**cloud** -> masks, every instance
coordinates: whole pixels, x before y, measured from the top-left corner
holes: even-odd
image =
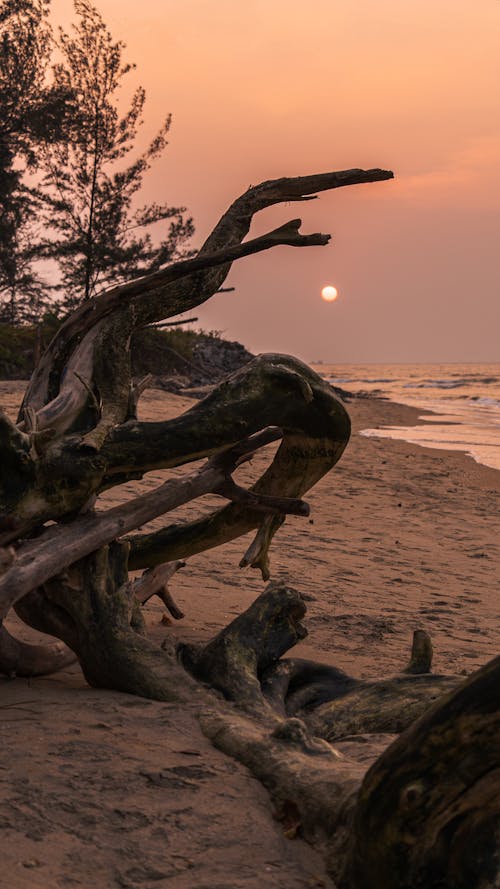
[[[498,161],[500,153],[500,136],[471,140],[467,146],[451,154],[446,162],[437,169],[429,170],[410,175],[400,174],[397,179],[393,195],[403,200],[420,201],[430,204],[457,204],[463,206],[481,206],[487,208],[498,207],[498,197],[500,182],[500,167]]]

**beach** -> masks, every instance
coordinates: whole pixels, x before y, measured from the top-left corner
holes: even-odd
[[[2,680],[2,740],[0,824],[4,833],[3,879],[8,887],[175,887],[179,889],[257,889],[261,887],[332,887],[319,855],[299,839],[286,839],[265,790],[245,769],[212,748],[198,729],[196,700],[187,709],[86,687],[77,666],[63,673],[34,680]],[[306,596],[308,637],[294,649],[294,654],[333,664],[358,677],[381,677],[400,672],[408,661],[413,629],[426,628],[433,638],[435,672],[467,675],[498,654],[498,594],[500,473],[457,451],[435,450],[398,440],[361,436],[362,429],[414,425],[423,411],[375,397],[359,397],[347,404],[353,424],[352,439],[338,466],[305,497],[311,507],[310,518],[289,517],[275,539],[271,554],[272,578],[283,577]],[[163,605],[154,601],[146,609],[150,631],[160,643],[165,637],[205,642],[251,603],[265,586],[257,572],[237,568],[252,535],[192,558],[174,578],[169,588],[186,617],[177,623],[165,622]],[[179,414],[194,404],[184,397],[148,389],[140,400],[140,419],[159,420]],[[105,508],[186,469],[155,473],[106,493],[100,508]],[[0,382],[0,402],[13,417],[25,385]],[[263,452],[237,473],[244,484],[260,475],[269,457]],[[182,519],[221,504],[220,497],[207,497],[178,511]],[[20,623],[8,620],[8,626],[21,636]],[[23,638],[40,638],[22,628]]]

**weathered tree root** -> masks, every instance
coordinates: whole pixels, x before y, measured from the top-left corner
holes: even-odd
[[[282,433],[274,427],[268,427],[243,438],[237,443],[212,457],[197,471],[178,479],[171,479],[153,491],[126,503],[99,514],[85,514],[69,523],[49,527],[34,539],[21,544],[16,551],[14,560],[0,579],[0,617],[5,616],[9,608],[22,597],[70,565],[130,530],[203,494],[219,491],[245,453],[253,453],[256,448],[275,440]],[[293,494],[299,484],[312,484],[316,474],[320,477],[342,452],[347,439],[339,442],[333,441],[327,455],[320,454],[307,475],[301,472],[303,456],[294,453],[288,436],[282,444],[272,464],[261,479],[261,486],[254,486],[255,499],[264,507],[266,512],[290,510],[297,513],[297,499]],[[262,512],[238,505],[240,523],[236,522],[226,537],[221,533],[211,545],[216,545],[243,533],[260,521]],[[287,468],[291,478],[281,486],[292,496],[274,499],[273,488]],[[223,509],[214,519],[214,527],[220,516],[223,523],[227,515]],[[138,539],[148,549],[152,538],[146,535],[146,540]],[[203,539],[195,551],[206,549],[208,544]],[[331,422],[331,433],[335,435],[336,419]],[[130,568],[140,567],[135,560],[130,559]],[[168,556],[157,560],[162,562],[171,560]],[[149,565],[155,564],[156,559],[150,558]],[[161,554],[165,556],[165,548],[162,543]],[[342,429],[342,440],[346,434]]]
[[[285,818],[290,809],[295,815],[297,827],[306,839],[326,852],[326,845],[334,840],[340,857],[344,854],[357,793],[366,768],[342,756],[324,741],[312,738],[302,722],[295,718],[280,722],[272,731],[239,713],[225,714],[211,710],[200,715],[200,724],[203,732],[217,748],[247,766],[254,776],[262,782],[271,795],[278,817]]]
[[[336,752],[334,748],[311,737],[301,721],[293,717],[271,730],[242,715],[207,711],[199,719],[203,731],[216,747],[248,767],[269,791],[279,816],[286,822],[291,812],[296,830],[322,850],[327,859],[329,870],[339,889],[485,889],[497,889],[500,876],[500,719],[492,699],[492,679],[498,689],[500,659],[496,659],[448,695],[443,695],[429,711],[399,736],[366,773],[363,765]]]
[[[368,885],[374,889],[400,889],[404,887],[442,887],[446,889],[496,889],[500,883],[500,662],[499,656],[472,675],[452,692],[442,697],[398,738],[375,763],[367,774],[360,791],[346,860],[339,876],[340,889],[359,889]]]
[[[344,407],[336,398],[331,388],[304,364],[287,356],[266,355],[259,357],[234,374],[217,390],[181,417],[170,422],[169,448],[174,448],[178,441],[189,443],[198,457],[208,441],[215,445],[222,441],[230,441],[251,433],[263,424],[267,426],[278,424],[284,438],[270,466],[252,488],[252,492],[263,496],[299,498],[338,462],[349,439],[350,423]],[[283,516],[263,517],[262,512],[237,502],[198,520],[168,527],[147,535],[134,535],[128,538],[131,544],[130,567],[135,569],[190,556],[233,539],[255,528],[263,529],[257,534],[255,547],[248,551],[242,562],[260,568],[265,580],[269,577],[268,550],[273,537],[283,520]],[[134,447],[141,458],[154,460],[156,454],[165,453],[163,424],[139,424],[140,428],[117,432],[106,447],[117,448],[125,435],[129,454]],[[313,392],[313,399],[305,400],[298,378]]]
[[[282,583],[271,583],[247,610],[224,629],[206,647],[180,644],[178,651],[182,663],[190,673],[223,693],[225,697],[236,702],[248,712],[263,713],[275,713],[263,696],[259,679],[263,672],[280,658],[283,653],[308,634],[300,622],[306,611],[302,596]]]
[[[304,717],[310,729],[314,734],[334,742],[351,735],[370,733],[399,733],[403,731],[425,712],[433,702],[457,685],[458,678],[448,676],[395,676],[386,680],[366,681],[358,681],[353,689],[340,698],[326,702]]]
[[[461,684],[454,677],[402,676],[380,682],[359,682],[327,667],[299,661],[278,663],[274,668],[275,683],[264,680],[263,687],[276,703],[277,697],[288,694],[289,678],[307,674],[314,680],[320,679],[324,690],[341,696],[331,703],[326,723],[328,736],[343,735],[347,726],[360,733],[406,729],[363,776],[364,766],[340,755],[331,746],[313,736],[310,731],[325,731],[325,725],[308,719],[309,729],[297,716],[273,723],[266,719],[258,721],[237,713],[205,712],[201,717],[201,728],[217,747],[246,765],[266,787],[285,822],[289,817],[306,838],[324,848],[330,871],[340,889],[495,889],[500,883],[500,720],[499,696],[500,664],[499,657]],[[206,646],[218,664],[209,663],[209,674],[216,673],[224,661],[219,644]],[[341,701],[351,713],[334,714],[334,705]],[[385,711],[382,721],[376,711],[379,698]],[[217,639],[233,638],[230,626]],[[421,645],[423,637],[417,638],[413,651]],[[419,690],[416,704],[411,688]],[[443,695],[445,685],[456,687]],[[269,587],[262,598],[274,595]],[[431,666],[427,657],[422,666]]]
[[[44,630],[60,635],[75,652],[87,682],[94,687],[118,690],[157,700],[182,702],[188,700],[196,685],[174,659],[146,637],[139,605],[133,591],[133,584],[129,583],[127,567],[128,544],[114,543],[95,552],[71,566],[66,573],[45,584]],[[50,604],[55,604],[55,620],[52,624],[53,611]],[[56,619],[61,613],[65,616],[63,621]]]
[[[0,673],[12,678],[19,677],[30,677],[48,675],[59,671],[74,663],[77,659],[73,651],[61,642],[57,642],[35,645],[19,640],[12,636],[4,626],[0,626]]]
[[[305,721],[315,736],[331,741],[353,734],[372,733],[400,733],[428,709],[432,702],[458,684],[457,677],[401,674],[385,680],[358,680],[329,665],[296,659],[281,659],[284,653],[308,634],[301,621],[306,613],[306,605],[299,592],[279,581],[270,583],[248,609],[225,628],[206,646],[179,645],[179,656],[186,669],[200,680],[217,689],[247,712],[273,713],[279,716],[298,716]]]

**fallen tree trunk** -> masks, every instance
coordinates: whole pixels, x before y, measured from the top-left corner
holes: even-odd
[[[499,886],[500,715],[498,659],[466,681],[431,674],[432,645],[426,634],[416,634],[409,665],[396,677],[359,680],[329,665],[282,657],[304,634],[305,605],[299,593],[284,584],[271,584],[249,609],[205,646],[180,645],[177,653],[154,645],[147,637],[139,605],[157,594],[175,617],[181,615],[165,584],[186,557],[255,530],[255,538],[240,560],[268,577],[270,543],[287,514],[308,515],[302,496],[339,461],[350,435],[349,416],[330,386],[299,360],[279,355],[258,356],[180,417],[155,424],[137,420],[137,406],[148,379],[132,386],[129,345],[133,330],[197,307],[220,288],[234,260],[282,244],[296,247],[325,246],[329,234],[301,235],[299,219],[244,243],[254,213],[279,202],[310,200],[317,191],[392,178],[387,170],[351,170],[268,182],[249,189],[225,213],[197,256],[113,289],[82,305],[60,328],[33,374],[16,424],[0,413],[0,619],[13,607],[25,623],[62,641],[36,647],[17,641],[0,624],[0,671],[7,675],[31,675],[60,667],[75,653],[89,684],[165,701],[185,702],[195,694],[203,709],[202,728],[215,744],[247,765],[269,790],[289,836],[300,832],[323,847],[339,889],[492,889]],[[172,479],[149,493],[107,511],[94,509],[102,492],[154,470],[201,461],[207,462],[183,477]],[[152,533],[135,533],[144,523],[209,492],[229,502],[220,509],[191,522],[170,524]],[[268,467],[249,491],[236,484],[231,473],[257,449],[278,442]],[[359,736],[382,737],[387,741],[401,733],[368,770],[352,754]],[[130,570],[147,569],[140,579],[129,580]],[[340,750],[349,742],[350,757]]]

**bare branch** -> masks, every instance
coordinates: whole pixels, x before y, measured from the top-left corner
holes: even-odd
[[[198,317],[191,317],[183,320],[167,321],[159,322],[154,325],[152,329],[161,329],[170,327],[174,327],[197,322],[199,320]],[[225,290],[234,290],[234,288],[223,288],[216,292],[225,292]]]
[[[267,516],[258,529],[257,534],[245,553],[239,564],[239,568],[244,568],[249,566],[260,570],[262,575],[263,580],[267,581],[270,577],[270,571],[269,552],[273,537],[283,520],[281,517],[273,517]]]
[[[218,489],[227,477],[228,467],[235,467],[243,454],[253,452],[259,442],[265,443],[276,438],[277,429],[270,429],[239,443],[236,447],[212,458],[199,470],[179,479],[171,479],[153,491],[98,515],[85,515],[69,524],[51,527],[38,537],[21,545],[16,552],[16,559],[0,580],[0,618],[4,616],[13,604],[36,587],[41,585],[70,565],[126,533],[183,504]]]
[[[229,477],[213,492],[235,503],[260,512],[283,515],[309,516],[310,509],[307,503],[300,499],[296,498],[283,498],[259,494],[245,489],[235,483],[233,479]]]
[[[89,382],[92,378],[94,362],[94,353],[95,343],[102,331],[102,322],[92,326],[88,333],[76,347],[67,364],[67,370],[56,397],[47,403],[39,403],[37,399],[30,400],[30,391],[38,376],[41,371],[43,362],[49,360],[50,365],[50,350],[44,354],[28,388],[20,411],[23,418],[19,426],[23,428],[26,419],[26,408],[36,411],[37,427],[40,431],[49,427],[55,429],[60,436],[70,428],[85,405],[89,394]]]
[[[137,419],[137,413],[138,403],[141,395],[149,386],[153,378],[153,374],[147,374],[144,378],[137,382],[131,389],[130,393],[128,415],[129,419]]]
[[[250,189],[229,208],[195,258],[178,262],[148,276],[114,288],[87,302],[65,322],[42,358],[32,379],[25,398],[25,404],[31,405],[39,415],[38,422],[40,430],[49,425],[61,433],[70,428],[78,412],[84,409],[87,394],[83,386],[77,391],[62,380],[59,392],[51,392],[52,380],[63,372],[72,352],[79,352],[73,367],[86,380],[92,379],[101,391],[107,375],[95,374],[91,377],[86,366],[89,350],[91,363],[97,346],[95,336],[86,342],[93,328],[111,314],[119,313],[121,321],[107,336],[106,341],[115,337],[119,328],[125,340],[134,327],[180,314],[202,303],[220,288],[234,260],[280,244],[295,246],[325,245],[329,239],[328,235],[300,235],[298,220],[294,220],[259,238],[240,243],[247,233],[254,213],[275,203],[301,199],[312,192],[354,184],[392,178],[392,172],[381,170],[350,170],[346,171],[270,181]],[[128,397],[123,404],[123,392],[115,392],[108,380],[110,388],[107,399],[102,396],[106,416],[108,399],[113,406],[112,414],[100,421],[100,431],[87,439],[87,444],[99,448],[110,428],[125,419]],[[42,409],[50,402],[54,403],[47,412]],[[106,353],[106,346],[101,341],[101,347]]]
[[[165,589],[168,583],[175,573],[186,565],[185,561],[181,560],[176,561],[163,564],[146,570],[141,577],[135,580],[132,585],[132,592],[140,603],[145,604],[152,597],[159,594],[159,592]]]
[[[172,595],[169,590],[167,586],[163,586],[157,594],[167,609],[175,620],[179,620],[184,617],[184,613],[178,606],[174,600]]]
[[[336,398],[332,388],[300,362],[279,356],[261,356],[225,383],[223,388],[168,424],[169,434],[159,434],[163,424],[137,424],[134,428],[117,430],[110,438],[103,452],[111,448],[123,456],[125,435],[129,457],[137,450],[137,458],[151,466],[161,465],[159,459],[165,460],[165,440],[185,454],[188,446],[193,448],[192,459],[206,451],[208,440],[220,444],[219,434],[223,430],[226,440],[252,432],[257,422],[278,422],[283,432],[283,440],[270,466],[252,489],[253,493],[279,498],[299,498],[339,460],[349,436],[349,421],[344,407]],[[261,568],[265,579],[269,576],[268,551],[271,539],[283,520],[280,516],[262,524],[262,513],[247,506],[233,504],[195,522],[173,525],[148,535],[136,535],[131,538],[130,564],[134,569],[189,556],[223,543],[262,525],[254,551],[249,552],[242,562]]]
[[[133,529],[195,498],[210,492],[222,482],[224,477],[222,471],[206,464],[201,470],[190,474],[181,479],[170,480],[151,493],[95,516],[86,516],[71,523],[50,528],[34,540],[21,545],[17,551],[16,561],[0,580],[0,617],[5,616],[8,610],[16,601],[36,587],[44,583],[68,566]]]

